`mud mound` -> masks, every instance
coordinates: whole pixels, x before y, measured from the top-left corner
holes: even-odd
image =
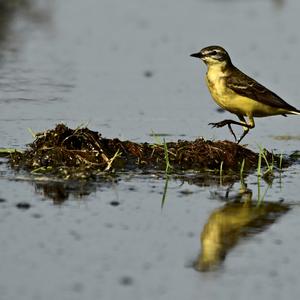
[[[66,178],[83,178],[91,176],[103,171],[118,170],[131,170],[140,169],[165,170],[168,161],[173,172],[185,170],[220,170],[221,163],[224,171],[229,170],[238,171],[242,161],[245,160],[245,169],[256,167],[258,158],[258,154],[244,147],[229,141],[211,141],[200,138],[193,141],[178,140],[177,142],[169,142],[160,144],[138,143],[116,139],[103,138],[100,133],[84,128],[71,129],[63,124],[59,124],[53,129],[37,134],[34,142],[28,145],[28,149],[21,153],[19,152],[12,153],[10,157],[10,162],[13,168],[17,169],[21,168],[34,173],[46,173],[60,176]]]

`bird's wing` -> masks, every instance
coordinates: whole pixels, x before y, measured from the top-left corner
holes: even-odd
[[[227,78],[226,82],[228,87],[240,95],[250,98],[267,105],[274,107],[285,109],[291,111],[298,111],[297,109],[286,102],[273,92],[268,89],[251,78],[236,68],[234,68],[231,74]]]

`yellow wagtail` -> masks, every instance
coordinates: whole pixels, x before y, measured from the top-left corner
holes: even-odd
[[[218,127],[228,126],[238,144],[251,129],[255,127],[254,117],[263,117],[275,115],[300,114],[300,110],[290,105],[274,93],[242,72],[233,65],[229,56],[225,49],[219,46],[209,46],[196,53],[190,55],[193,57],[199,58],[207,65],[206,82],[212,97],[221,108],[237,115],[240,121],[229,120],[225,120],[215,123],[208,123],[214,127]],[[243,127],[243,133],[238,141],[231,127],[231,124],[239,125]],[[248,117],[250,123],[247,123],[244,117]]]

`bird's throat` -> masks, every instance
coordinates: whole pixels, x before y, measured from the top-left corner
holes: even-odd
[[[228,64],[230,63],[223,61],[225,62],[220,63],[210,64],[207,65],[208,68],[207,73],[221,74],[219,75],[222,76],[226,75],[226,73],[228,73],[231,64]]]

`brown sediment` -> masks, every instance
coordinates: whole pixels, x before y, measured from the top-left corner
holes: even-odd
[[[103,171],[116,170],[134,170],[138,169],[159,170],[164,170],[166,166],[166,148],[168,153],[168,159],[173,171],[192,170],[220,170],[221,163],[224,172],[230,170],[236,171],[240,169],[241,163],[245,159],[245,171],[257,166],[258,154],[238,144],[228,141],[212,141],[201,138],[191,141],[178,140],[177,142],[169,142],[162,144],[137,143],[129,141],[122,141],[118,139],[113,139],[103,138],[100,133],[84,128],[71,129],[63,124],[59,124],[53,129],[37,134],[34,142],[28,145],[28,149],[22,153],[18,152],[10,154],[10,162],[13,168],[17,169],[20,168],[36,173],[47,173],[57,175],[64,178],[85,178]]]

